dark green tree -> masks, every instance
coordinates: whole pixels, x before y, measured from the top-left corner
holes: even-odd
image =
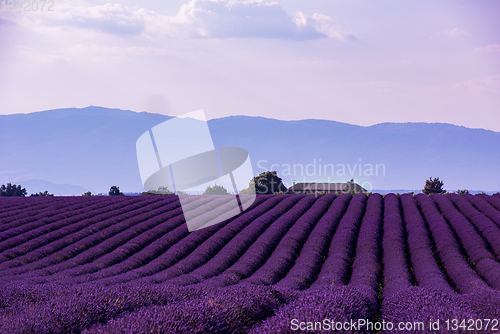
[[[122,196],[124,195],[120,190],[118,186],[112,186],[110,189],[109,194],[108,192],[109,196]]]
[[[6,187],[6,185],[2,185],[0,188],[0,196],[11,197],[17,196],[18,197],[24,197],[28,194],[25,188],[22,188],[22,186],[9,183],[8,182]]]
[[[214,186],[208,186],[204,192],[203,195],[227,195],[228,193],[227,189],[224,186],[215,184]]]
[[[86,192],[81,196],[92,196],[92,195],[91,191],[88,191]]]
[[[282,179],[278,175],[276,171],[268,171],[261,173],[257,176],[252,179],[249,186],[250,189],[254,188],[256,194],[274,194],[284,192],[288,189],[283,185]]]
[[[464,194],[469,194],[469,191],[467,189],[463,189],[463,190],[458,189],[456,193],[457,194],[461,195]]]
[[[445,191],[447,190],[443,189],[444,183],[444,182],[439,180],[439,176],[438,178],[434,178],[430,177],[429,180],[426,180],[425,185],[423,190],[422,190],[424,194],[428,194],[437,193],[441,194],[447,192]]]
[[[49,194],[49,192],[47,191],[43,192],[43,193],[41,192],[33,194],[30,195],[30,197],[46,196],[54,196],[54,194]]]

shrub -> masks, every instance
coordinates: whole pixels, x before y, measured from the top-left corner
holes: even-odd
[[[423,190],[422,190],[424,194],[429,194],[436,193],[441,194],[447,192],[445,191],[447,190],[443,189],[444,183],[444,182],[439,180],[439,176],[438,178],[434,178],[430,177],[429,180],[426,180],[425,185]]]
[[[33,194],[30,195],[30,197],[46,196],[54,196],[54,194],[49,194],[48,191],[46,191],[42,193],[43,192],[41,192]]]
[[[110,189],[109,194],[108,192],[109,196],[122,196],[124,195],[120,190],[118,186],[112,186]]]
[[[28,194],[25,188],[22,188],[22,186],[9,183],[7,183],[7,186],[3,185],[0,188],[0,196],[9,197],[24,197]]]
[[[215,184],[214,186],[208,186],[204,192],[203,195],[227,195],[228,193],[227,189],[224,186]]]

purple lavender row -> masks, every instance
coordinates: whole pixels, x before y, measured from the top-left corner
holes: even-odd
[[[212,208],[206,208],[204,214],[199,215],[196,217],[191,217],[191,214],[187,215],[188,219],[189,217],[188,228],[191,230],[201,229],[216,224],[234,216],[242,212],[235,197],[231,196],[222,196],[222,198],[229,200],[223,205],[219,205]],[[215,195],[202,195],[205,196],[217,196]],[[244,204],[242,201],[242,205]]]
[[[356,246],[355,259],[352,266],[352,272],[349,284],[360,290],[363,294],[375,308],[378,303],[377,297],[378,293],[379,280],[381,271],[381,249],[380,244],[382,237],[383,207],[383,197],[379,194],[372,194],[367,201],[365,213],[363,217],[359,232]]]
[[[299,218],[281,240],[276,248],[266,262],[248,278],[242,280],[242,283],[249,284],[257,284],[270,285],[275,284],[287,274],[293,266],[301,251],[304,244],[311,232],[318,222],[328,209],[335,197],[331,195],[325,195],[318,198],[311,208]]]
[[[0,233],[0,242],[27,232],[33,231],[35,229],[55,221],[66,218],[72,215],[77,215],[89,210],[102,209],[113,204],[113,202],[107,201],[103,201],[97,202],[91,205],[83,204],[77,204],[71,211],[61,210],[58,208],[52,208],[50,207],[46,210],[36,215],[30,215],[27,217],[15,220],[10,223],[5,224],[6,229]]]
[[[69,227],[76,222],[84,219],[91,218],[96,215],[105,214],[114,210],[117,214],[126,213],[128,210],[128,206],[132,204],[132,201],[122,201],[110,206],[103,207],[99,202],[94,206],[80,209],[73,212],[67,212],[59,213],[50,217],[41,219],[35,222],[36,227],[20,234],[0,242],[0,252],[13,248],[27,242],[32,242],[35,238],[46,235],[51,232],[55,232],[64,227]],[[19,229],[19,228],[14,229],[2,233],[17,234]]]
[[[352,258],[355,250],[357,235],[365,209],[367,198],[366,194],[357,194],[350,202],[346,212],[342,218],[334,235],[331,242],[327,257],[318,275],[317,279],[311,286],[311,288],[323,288],[327,286],[340,286],[348,283]]]
[[[0,263],[5,262],[5,259],[11,260],[16,259],[22,256],[22,260],[17,261],[15,260],[3,265],[9,267],[17,266],[38,260],[40,256],[45,256],[49,254],[37,252],[37,249],[46,246],[53,252],[58,250],[58,247],[53,248],[50,244],[54,242],[57,245],[61,245],[59,249],[74,242],[71,237],[74,233],[78,236],[83,237],[88,234],[77,235],[76,233],[88,227],[92,228],[96,224],[102,220],[115,216],[119,221],[125,219],[134,215],[134,210],[148,205],[146,201],[99,214],[95,215],[90,212],[58,221],[59,222],[48,224],[47,233],[39,236],[40,231],[33,232],[32,239],[25,240],[32,233],[26,233],[21,237],[17,237],[9,240],[15,246],[4,251],[0,255]],[[69,236],[70,241],[63,238]],[[26,242],[17,241],[17,239],[21,239]],[[10,244],[6,241],[0,244]],[[34,251],[33,256],[29,253]]]
[[[439,244],[441,252],[438,254],[443,261],[448,255],[452,261],[457,252],[447,252],[447,247],[456,248],[456,242],[445,221],[434,218],[430,211],[427,209],[428,205],[421,204],[422,213],[419,209],[417,202],[414,197],[408,194],[404,194],[400,196],[404,216],[404,220],[408,236],[408,242],[411,264],[418,286],[434,291],[448,293],[454,293],[453,289],[448,282],[446,275],[441,269],[434,251],[436,247],[434,243]],[[428,223],[427,225],[422,214],[424,214]],[[445,265],[445,269],[454,269]],[[470,269],[466,272],[472,273]],[[432,206],[432,203],[426,203]]]
[[[112,213],[108,213],[94,224],[81,230],[46,245],[26,255],[34,257],[34,261],[21,267],[13,268],[7,271],[10,274],[19,274],[30,270],[32,275],[46,275],[53,272],[52,269],[54,265],[61,268],[69,264],[60,265],[61,262],[67,261],[90,248],[97,245],[108,238],[126,230],[141,221],[137,218],[138,214],[148,214],[151,210],[156,210],[155,212],[160,213],[177,208],[181,205],[174,198],[167,201],[150,199],[152,200],[144,202],[146,205],[135,211],[129,213],[124,216],[119,216],[115,217]],[[40,253],[38,258],[34,255]]]
[[[73,206],[87,206],[99,203],[102,206],[115,204],[122,201],[137,201],[141,199],[134,199],[130,197],[98,197],[100,198],[81,196],[83,197],[39,197],[45,199],[46,206],[37,210],[32,210],[37,207],[36,205],[31,201],[36,201],[38,197],[30,198],[22,198],[22,201],[27,202],[28,206],[23,210],[19,210],[18,213],[14,214],[9,219],[0,219],[0,221],[11,224],[10,227],[19,226],[43,218],[55,208],[68,205]],[[63,210],[59,210],[60,213]],[[29,204],[33,203],[33,205]]]
[[[366,204],[366,208],[362,207],[360,214],[362,219],[355,247],[355,256],[350,277],[346,273],[344,280],[349,280],[349,284],[345,286],[323,286],[319,289],[310,289],[302,292],[298,300],[300,309],[294,312],[297,316],[301,314],[302,319],[311,317],[307,312],[304,316],[304,308],[309,311],[313,301],[316,307],[312,312],[314,316],[312,319],[333,319],[343,322],[349,322],[353,319],[367,319],[374,321],[378,308],[378,290],[381,267],[380,262],[380,246],[382,227],[383,200],[380,194],[372,194],[367,201],[361,201],[362,205]],[[366,328],[351,328],[348,332],[364,333],[373,331]],[[353,201],[358,200],[354,197]]]
[[[471,267],[467,262],[464,256],[460,243],[456,238],[453,231],[445,219],[439,211],[432,197],[419,193],[416,197],[433,236],[436,246],[436,250],[443,263],[443,267],[457,289],[461,293],[465,293],[472,292],[478,289],[490,289],[480,277]],[[446,200],[445,196],[439,195],[444,199]],[[489,254],[490,258],[493,255]],[[481,275],[483,274],[478,270]],[[450,205],[453,205],[448,201]]]
[[[471,223],[460,213],[449,199],[445,196],[434,194],[429,196],[435,201],[455,232],[471,262],[475,267],[477,271],[490,286],[496,289],[500,289],[500,265],[496,260],[494,256],[489,250],[486,243],[479,234]]]
[[[487,201],[492,205],[498,210],[500,210],[500,195],[495,195],[491,196],[485,195],[476,195],[481,197]]]
[[[25,276],[29,276],[33,277],[51,275],[58,272],[90,262],[123,244],[137,235],[137,231],[142,231],[149,226],[150,222],[145,222],[142,216],[132,215],[127,219],[119,221],[117,217],[110,216],[106,219],[96,225],[96,227],[103,227],[100,231],[94,230],[92,234],[46,257],[42,258],[38,261],[22,267],[9,270],[6,274],[13,274],[26,272]],[[163,201],[156,202],[146,207],[144,212],[148,217],[152,217],[156,214],[166,214],[165,218],[171,218],[182,214],[179,203],[175,198],[167,204]]]
[[[231,240],[214,238],[203,244],[194,252],[178,265],[172,266],[171,278],[168,283],[179,285],[185,285],[194,284],[211,277],[216,276],[235,263],[238,259],[269,226],[281,216],[290,210],[304,196],[288,196],[275,207],[254,220],[233,237]],[[216,248],[221,250],[215,253],[211,250],[215,248],[211,244],[216,244]]]
[[[460,328],[454,331],[446,330],[444,322],[449,319],[471,319],[494,318],[493,314],[482,316],[462,295],[441,293],[435,290],[414,286],[406,290],[402,290],[391,297],[383,300],[381,311],[381,320],[394,324],[394,329],[396,329],[399,323],[411,323],[420,322],[425,324],[424,328],[420,330],[404,331],[398,330],[382,332],[385,333],[423,333],[427,334],[442,333],[487,333],[492,331],[468,331]],[[437,320],[440,323],[439,330],[435,328],[430,329],[430,323],[435,323]]]
[[[268,318],[261,322],[254,325],[248,333],[257,334],[280,333],[321,333],[325,332],[346,333],[374,333],[374,331],[369,331],[364,328],[358,328],[344,331],[342,330],[336,331],[335,327],[321,331],[317,329],[301,331],[297,329],[292,330],[292,321],[295,321],[296,326],[299,322],[321,322],[325,319],[328,319],[330,324],[333,322],[346,323],[356,322],[359,319],[369,319],[374,322],[371,318],[376,310],[374,309],[372,304],[363,297],[356,288],[348,285],[328,287],[320,289],[309,289],[302,291],[277,310],[274,316]]]
[[[9,261],[0,264],[0,268],[4,269],[9,268],[17,267],[41,260],[45,261],[49,257],[53,254],[66,247],[71,246],[78,241],[84,238],[92,235],[108,227],[126,219],[147,212],[152,209],[160,207],[165,204],[161,202],[152,200],[136,203],[127,207],[129,210],[122,214],[115,215],[116,211],[106,213],[82,220],[72,225],[73,227],[84,226],[79,230],[68,234],[59,238],[54,238],[54,241],[48,243],[38,248],[32,250]],[[68,228],[65,227],[52,233],[56,233],[60,235]],[[30,241],[11,250],[21,247],[29,247]],[[42,239],[49,236],[42,236],[36,239]],[[30,269],[35,269],[35,267],[30,267]]]
[[[161,224],[129,241],[124,247],[128,244],[143,248],[130,256],[124,261],[113,265],[92,274],[80,277],[75,281],[89,281],[102,279],[115,276],[129,271],[142,266],[146,264],[163,253],[174,244],[180,240],[179,235],[185,235],[185,230],[183,225],[177,232],[169,233],[170,229],[166,228],[166,224]],[[213,210],[208,212],[201,216],[211,216],[215,214],[223,217],[226,212],[233,210],[234,205],[230,202],[220,206]],[[223,226],[222,223],[219,228]]]
[[[500,227],[500,210],[498,210],[492,205],[482,197],[476,195],[476,196],[468,194],[465,194],[461,196],[463,196],[480,211],[487,216],[493,221]]]
[[[302,290],[308,287],[316,278],[322,265],[334,233],[342,217],[345,212],[352,197],[346,193],[334,199],[328,210],[320,219],[307,239],[294,265],[285,277],[275,285],[284,289]]]
[[[353,265],[353,270],[350,285],[330,285],[322,284],[301,292],[288,303],[280,308],[275,316],[268,319],[253,328],[252,333],[292,332],[290,320],[295,319],[302,321],[320,321],[327,319],[339,322],[346,322],[350,323],[352,319],[374,319],[378,306],[377,296],[378,278],[380,270],[379,249],[379,240],[381,236],[382,214],[382,198],[379,194],[370,195],[366,204],[366,195],[362,194],[355,197],[347,209],[346,215],[356,212],[359,216],[363,216],[356,248],[356,258]],[[334,243],[337,235],[342,235],[350,240],[350,233],[344,233],[339,229],[350,230],[359,222],[341,220],[332,240]],[[371,331],[364,328],[352,328],[345,332],[367,333]],[[347,273],[342,280],[348,281]]]
[[[280,217],[267,228],[236,262],[221,274],[206,281],[202,284],[212,284],[216,286],[225,286],[235,284],[241,280],[250,276],[260,267],[261,267],[270,256],[280,241],[287,232],[295,223],[312,205],[316,199],[312,196],[307,196],[302,199],[288,211]]]
[[[94,229],[90,235],[48,256],[42,258],[38,261],[22,267],[9,270],[5,274],[12,275],[30,271],[25,276],[27,275],[32,277],[50,275],[76,266],[85,264],[105,254],[104,250],[111,251],[120,245],[125,243],[130,239],[134,237],[140,232],[147,233],[148,228],[154,227],[171,218],[182,215],[179,202],[175,200],[166,205],[163,201],[154,203],[146,207],[144,211],[139,215],[132,215],[127,219],[120,221],[116,217],[112,217],[96,224],[95,228],[99,228],[99,230]],[[159,221],[151,221],[152,218],[163,219]]]
[[[81,332],[86,334],[97,333],[186,333],[245,333],[256,323],[273,314],[275,309],[283,302],[279,294],[267,287],[241,288],[230,287],[211,291],[207,289],[200,294],[200,298],[186,300],[166,305],[160,305],[141,308],[137,311],[109,321],[105,324],[99,324]]]
[[[49,208],[62,208],[66,206],[71,205],[79,202],[75,201],[70,201],[66,199],[59,198],[51,198],[51,200],[39,201],[40,202],[31,201],[25,197],[24,201],[26,202],[21,204],[21,205],[5,207],[0,213],[0,220],[2,229],[0,231],[4,230],[3,226],[14,221],[19,219],[36,215],[44,212]]]
[[[399,290],[394,289],[386,283],[384,290],[391,289],[393,294],[384,293],[381,310],[381,318],[386,321],[394,323],[415,321],[416,318],[427,324],[431,321],[450,319],[474,319],[481,318],[464,298],[454,292],[441,271],[433,254],[434,244],[414,198],[408,193],[400,196],[403,207],[406,226],[407,226],[410,257],[418,285],[409,287],[401,286]],[[444,229],[440,229],[439,222],[430,219],[429,226],[436,241],[439,255],[439,250],[446,252],[447,238],[451,235],[446,233],[446,222],[444,222]],[[454,278],[460,278],[460,272],[463,268],[459,266],[457,271],[454,266],[453,257],[444,256],[446,260],[444,265]],[[463,260],[461,265],[465,264],[465,276],[471,270]],[[436,332],[427,327],[423,332],[428,333]],[[428,211],[424,204],[421,210]],[[447,254],[453,256],[453,251]],[[477,279],[486,286],[479,278]]]
[[[33,210],[39,207],[45,207],[54,203],[59,203],[70,200],[72,197],[29,197],[28,198],[22,197],[0,197],[0,219],[10,216],[12,212],[21,213],[27,210]]]
[[[480,233],[483,238],[491,248],[497,260],[500,260],[500,228],[489,218],[484,214],[479,211],[468,201],[463,197],[459,195],[455,194],[448,194],[446,197],[453,202],[463,215],[469,219],[469,220],[475,227]]]
[[[38,206],[42,207],[48,205],[48,201],[44,198],[46,200],[40,200],[38,196],[35,201],[19,201],[19,198],[13,197],[0,197],[0,222],[1,218],[11,216],[13,211],[17,211],[17,213],[21,213],[29,208],[37,208]]]
[[[62,212],[71,212],[91,206],[92,202],[90,201],[62,200],[58,202],[54,202],[52,205],[48,205],[42,210],[26,210],[24,215],[21,214],[17,215],[15,219],[11,219],[11,222],[6,222],[0,225],[0,241],[6,240],[6,239],[26,232],[40,226],[40,224],[36,221],[56,215]],[[100,203],[101,207],[104,203]]]
[[[413,278],[409,270],[409,253],[406,235],[406,231],[402,215],[400,200],[396,195],[391,193],[384,196],[384,218],[383,223],[382,252],[382,259],[384,276],[383,298],[389,298],[399,291],[405,290],[413,286]]]
[[[236,231],[241,229],[254,219],[268,211],[283,199],[283,197],[272,199],[267,195],[259,195],[251,206],[246,210],[244,214],[234,217],[226,222],[220,223],[188,234],[183,236],[183,239],[173,245],[161,255],[146,264],[142,266],[119,275],[99,281],[105,284],[113,284],[117,282],[126,282],[139,279],[147,283],[163,281],[162,277],[169,274],[168,268],[174,264],[178,263],[195,250],[205,241],[212,238],[216,239],[223,235],[228,235],[228,233],[237,233]],[[221,228],[226,226],[227,222],[228,226],[224,229]],[[218,251],[215,248],[210,251]]]
[[[30,207],[33,207],[37,205],[43,204],[44,201],[39,201],[41,200],[31,202],[25,201],[23,202],[16,200],[16,197],[0,197],[0,219],[5,213],[9,214],[11,211],[16,210],[24,209],[25,210]]]
[[[18,309],[20,292],[25,293],[33,289],[33,285],[28,285],[19,289],[13,289],[11,305],[14,311],[0,317],[0,333],[35,333],[39,334],[50,333],[54,334],[79,333],[99,323],[104,323],[123,314],[137,311],[143,307],[177,304],[183,301],[195,300],[210,293],[212,297],[217,297],[218,291],[212,289],[208,292],[204,289],[182,288],[175,288],[157,285],[119,284],[110,287],[97,284],[67,285],[54,284],[50,285],[41,285],[32,296],[36,298],[43,298],[44,300],[34,300]],[[257,296],[256,300],[265,299],[267,295],[265,291]],[[242,296],[248,297],[248,293],[241,292]],[[168,317],[164,320],[169,321]]]
[[[100,244],[81,254],[84,257],[93,261],[84,262],[80,260],[79,266],[64,270],[50,278],[57,279],[74,277],[93,273],[123,261],[131,255],[140,250],[148,240],[143,238],[141,234],[157,225],[165,223],[164,228],[176,235],[180,234],[184,235],[188,232],[185,223],[184,217],[179,209],[175,212],[167,209],[163,214],[157,215],[153,212],[145,217],[131,217],[139,223],[119,234],[115,235],[104,241]],[[188,204],[183,206],[183,210],[188,211],[192,211],[201,214],[202,212],[201,207],[213,202],[220,203],[226,202],[228,196],[215,198],[206,196],[207,197],[194,197],[192,201]],[[138,240],[142,243],[133,242]],[[75,278],[75,282],[80,281]],[[104,247],[107,250],[103,251]],[[84,276],[83,280],[87,279]]]

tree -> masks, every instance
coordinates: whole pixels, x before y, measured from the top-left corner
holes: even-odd
[[[7,186],[3,185],[0,188],[0,196],[11,197],[15,197],[13,196],[20,197],[24,197],[28,194],[25,188],[22,188],[22,186],[9,183],[7,183]]]
[[[108,192],[109,196],[122,196],[124,195],[120,190],[118,186],[112,186],[110,189],[109,194]]]
[[[88,191],[83,194],[81,195],[84,196],[92,196],[92,195],[91,191]]]
[[[30,195],[30,197],[46,196],[54,196],[54,194],[49,194],[49,192],[47,191],[43,192],[43,193],[41,192],[33,194]]]
[[[436,193],[441,194],[447,192],[445,191],[447,190],[443,189],[444,183],[445,182],[440,181],[439,178],[434,178],[430,177],[429,180],[426,180],[425,185],[423,190],[422,190],[424,194],[429,194]]]
[[[238,193],[240,195],[251,195],[255,194],[255,191],[253,183],[251,183],[249,187],[239,190]]]
[[[174,195],[174,192],[170,191],[167,186],[160,186],[157,191],[153,190],[146,191],[140,194],[143,195]]]
[[[208,186],[204,192],[203,195],[227,195],[228,193],[227,189],[224,186],[215,184],[214,186]]]
[[[263,172],[258,175],[251,180],[249,187],[251,190],[253,186],[256,194],[272,194],[284,192],[288,189],[283,185],[282,179],[278,175],[276,171],[266,171],[268,172]]]
[[[172,191],[171,192],[167,186],[160,186],[159,188],[158,186],[158,191],[156,192],[163,194],[175,194]]]
[[[463,190],[458,189],[456,193],[456,194],[460,195],[465,194],[469,194],[469,191],[467,189],[463,189]]]

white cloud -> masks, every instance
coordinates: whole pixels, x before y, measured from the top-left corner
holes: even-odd
[[[468,36],[470,35],[467,31],[462,28],[457,27],[457,28],[448,29],[435,33],[431,38],[443,36],[454,37],[459,37]]]
[[[468,86],[468,87],[477,86],[481,86],[496,85],[500,84],[500,75],[495,75],[497,76],[490,76],[486,78],[482,79],[473,79],[466,81],[460,82],[455,84],[455,86],[459,87],[463,87]]]
[[[329,16],[321,14],[314,14],[309,16],[301,12],[295,12],[292,18],[277,2],[268,2],[264,0],[247,0],[243,1],[231,0],[192,0],[187,4],[183,5],[178,13],[171,21],[184,26],[185,30],[193,37],[210,38],[271,38],[300,40],[304,39],[333,38],[344,40],[353,35],[340,29]]]
[[[172,55],[174,53],[165,49],[139,46],[123,47],[114,46],[110,47],[94,45],[84,45],[78,44],[66,48],[50,50],[40,50],[37,48],[24,45],[17,45],[16,50],[21,56],[30,60],[30,63],[40,63],[44,64],[59,63],[67,63],[76,61],[80,61],[87,64],[90,61],[107,63],[137,56],[159,56]]]
[[[460,28],[455,28],[453,29],[447,29],[443,31],[443,34],[449,36],[459,37],[462,36],[467,36],[468,34],[464,29]]]
[[[491,44],[493,45],[489,45],[481,47],[475,48],[474,51],[479,52],[495,53],[500,52],[500,44]]]
[[[336,24],[330,16],[316,13],[312,15],[307,15],[297,10],[294,14],[294,18],[293,20],[299,30],[306,30],[311,28],[317,32],[321,33],[330,38],[333,38],[341,40],[353,39],[355,37],[352,33],[344,31]]]
[[[301,12],[295,12],[291,17],[278,3],[265,0],[192,0],[182,6],[175,16],[160,15],[142,8],[131,8],[117,4],[85,7],[81,5],[77,6],[67,3],[61,3],[56,11],[50,15],[34,15],[30,17],[24,16],[24,27],[29,28],[39,24],[50,27],[68,27],[76,29],[89,29],[100,32],[119,36],[144,35],[164,36],[168,37],[179,36],[189,36],[199,38],[267,38],[299,40],[326,38],[345,40],[354,37],[351,33],[344,31],[327,15],[316,13],[312,15],[307,15]]]
[[[473,79],[456,83],[451,87],[458,89],[466,89],[471,91],[477,95],[482,94],[494,96],[498,96],[500,92],[500,75],[494,75],[496,76],[491,76],[481,79]]]
[[[32,14],[31,20],[46,26],[61,27],[71,27],[81,29],[89,29],[116,35],[135,35],[140,34],[144,31],[147,20],[150,16],[154,16],[154,12],[147,11],[141,8],[133,8],[125,7],[119,4],[107,4],[99,6],[93,6],[89,7],[77,6],[67,3],[61,3],[55,12],[48,14],[40,12]]]
[[[3,26],[12,25],[15,24],[11,21],[5,18],[0,17],[0,26],[5,25]]]

